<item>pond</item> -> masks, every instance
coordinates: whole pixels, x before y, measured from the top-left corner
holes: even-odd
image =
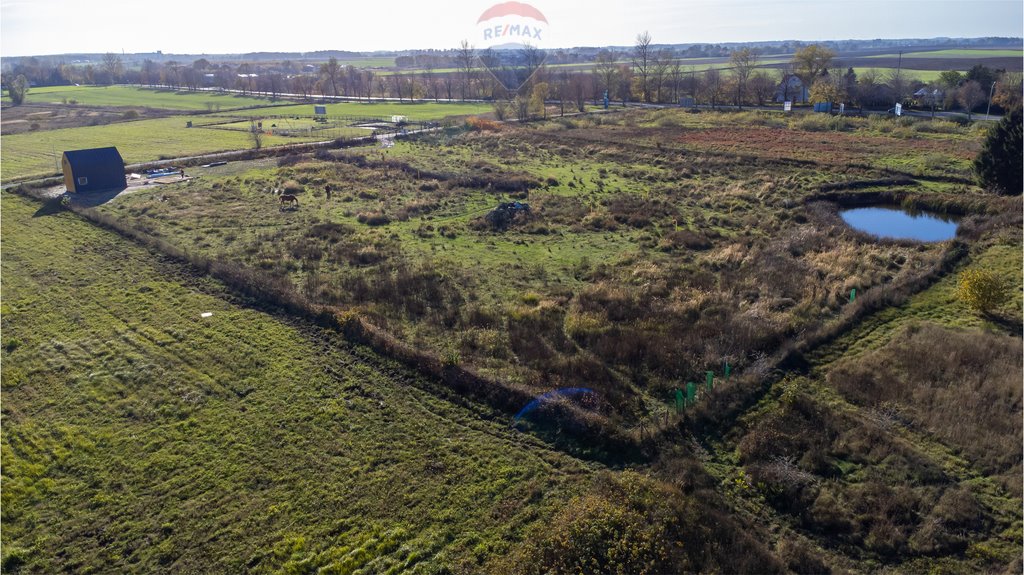
[[[928,242],[942,241],[954,238],[958,227],[957,221],[945,216],[915,210],[911,211],[894,207],[867,207],[842,210],[839,214],[847,224],[858,230],[881,238],[892,239],[907,239]]]

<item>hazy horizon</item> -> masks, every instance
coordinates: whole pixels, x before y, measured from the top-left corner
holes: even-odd
[[[5,0],[0,3],[1,56],[6,57],[79,53],[162,52],[182,54],[222,54],[256,52],[305,52],[339,50],[358,52],[456,48],[463,38],[476,45],[477,19],[496,1],[453,0],[439,13],[434,5],[404,2],[392,4],[385,9],[367,4],[344,6],[316,0],[299,0],[275,10],[248,9],[234,4],[181,0],[174,11],[150,1],[130,2],[119,0],[102,3],[102,7],[65,0]],[[530,2],[547,20],[543,47],[556,48],[591,46],[631,45],[637,33],[648,30],[656,44],[948,37],[1024,37],[1024,4],[1018,0],[863,0],[855,2],[832,0],[693,0],[680,4],[659,0],[644,0],[607,7],[596,6],[581,11],[577,2],[539,0]]]

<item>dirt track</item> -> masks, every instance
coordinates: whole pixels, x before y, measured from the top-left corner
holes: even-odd
[[[135,107],[104,107],[56,104],[25,104],[18,106],[5,106],[2,110],[2,121],[0,121],[0,135],[10,135],[33,131],[38,131],[87,126],[103,125],[117,122],[164,117],[173,114],[169,111]]]

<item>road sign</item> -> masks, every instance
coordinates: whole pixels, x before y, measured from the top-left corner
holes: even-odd
[[[901,116],[902,114],[902,105],[898,102],[895,106],[895,115],[897,116]]]
[[[784,111],[787,112],[791,112],[792,108],[792,101],[785,101],[784,104]]]
[[[317,115],[326,115],[326,106],[315,105],[314,108],[314,114]]]

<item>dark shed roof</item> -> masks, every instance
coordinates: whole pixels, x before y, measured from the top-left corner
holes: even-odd
[[[116,188],[124,188],[126,184],[123,159],[115,147],[100,148],[68,151],[64,151],[64,156],[71,170],[71,174],[75,181],[75,192],[104,190]],[[82,177],[88,178],[86,184],[79,183]]]

